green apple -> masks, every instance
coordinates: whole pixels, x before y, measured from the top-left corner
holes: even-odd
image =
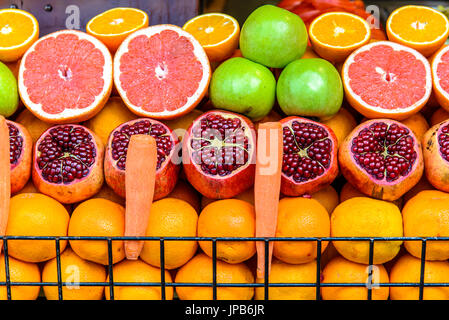
[[[15,113],[18,107],[19,98],[18,94],[17,81],[11,70],[4,64],[0,62],[0,116],[8,117]]]
[[[327,60],[316,58],[304,59],[297,60],[289,64],[281,73],[278,80],[276,93],[278,102],[281,109],[288,115],[313,116],[323,118],[331,117],[339,111],[343,100],[343,88],[341,79],[339,74],[335,67]]]
[[[220,65],[214,72],[211,79],[209,93],[212,104],[217,108],[235,112],[245,115],[255,121],[259,120],[266,116],[271,110],[275,101],[276,81],[271,71],[262,65],[240,57],[236,57],[227,60]]]
[[[304,23],[299,16],[281,8],[271,5],[265,5],[254,10],[243,24],[240,35],[240,49],[244,57],[251,60],[272,68],[283,68],[289,63],[302,57],[306,50],[308,39],[307,31]]]

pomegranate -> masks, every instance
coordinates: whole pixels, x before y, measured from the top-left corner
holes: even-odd
[[[106,182],[120,197],[126,198],[125,183],[126,155],[129,142],[130,136],[136,134],[148,134],[155,138],[157,145],[157,166],[155,187],[154,194],[154,200],[161,199],[170,193],[176,185],[180,166],[177,164],[176,157],[180,157],[178,153],[180,146],[177,136],[172,131],[169,127],[159,121],[147,118],[139,118],[122,124],[112,131],[109,137],[105,155],[105,161],[104,165]]]
[[[431,127],[423,136],[423,151],[425,170],[425,175],[432,186],[442,191],[449,192],[449,119],[442,122]]]
[[[291,116],[281,120],[283,131],[283,158],[281,182],[281,193],[288,196],[298,196],[306,194],[311,194],[330,184],[336,177],[338,173],[337,148],[338,144],[337,139],[333,131],[326,125],[307,119],[295,116]]]
[[[367,120],[355,128],[345,139],[339,150],[339,156],[340,168],[344,177],[355,187],[365,194],[374,198],[392,201],[397,200],[420,180],[423,172],[423,158],[421,144],[411,130],[405,125],[397,121],[386,119]]]
[[[10,149],[11,179],[11,193],[13,194],[19,192],[27,183],[31,174],[32,150],[33,142],[30,134],[25,127],[12,121],[6,120],[9,129]]]
[[[36,187],[40,192],[50,196],[62,203],[69,204],[84,200],[96,194],[101,188],[104,181],[103,167],[104,147],[100,139],[91,131],[84,126],[72,124],[54,126],[45,131],[36,142],[34,149],[34,162],[32,172],[33,181]]]
[[[183,139],[183,166],[186,177],[195,189],[207,198],[218,199],[231,198],[250,188],[254,184],[255,172],[255,149],[256,137],[253,123],[247,117],[230,112],[219,110],[212,110],[201,115],[194,121],[187,131]]]

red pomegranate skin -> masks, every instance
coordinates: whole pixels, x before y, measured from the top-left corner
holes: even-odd
[[[235,113],[222,110],[211,110],[198,117],[191,125],[188,129],[183,139],[182,154],[184,172],[190,184],[199,192],[204,196],[211,199],[225,199],[234,197],[253,186],[255,177],[255,167],[256,151],[255,147],[256,139],[256,134],[253,123],[246,117]],[[191,146],[192,130],[197,123],[209,115],[216,115],[227,118],[238,118],[249,130],[247,137],[252,149],[248,156],[248,161],[232,173],[225,176],[213,175],[203,172],[200,167],[192,159],[192,148]]]
[[[414,134],[412,130],[403,124],[397,121],[388,119],[374,119],[365,121],[355,128],[345,139],[339,149],[339,162],[341,171],[346,180],[363,193],[374,198],[383,200],[394,201],[398,199],[420,181],[424,170],[423,157],[421,144]],[[370,174],[365,170],[363,166],[355,161],[353,149],[359,140],[355,140],[359,135],[363,138],[360,140],[362,144],[364,139],[369,147],[372,141],[363,135],[364,130],[371,128],[375,128],[381,124],[385,124],[389,128],[401,128],[407,131],[407,133],[399,136],[396,144],[388,142],[391,138],[382,138],[384,142],[384,149],[379,151],[376,157],[380,157],[382,153],[387,154],[385,147],[397,146],[394,148],[401,148],[402,142],[405,144],[404,150],[395,151],[397,155],[401,152],[414,161],[410,161],[404,158],[409,165],[407,169],[395,179],[386,179],[390,174],[399,168],[399,164],[392,165],[392,169],[388,169],[388,164],[385,160],[385,168],[381,166],[380,174],[384,173],[384,178],[376,179],[373,172]],[[367,167],[372,161],[374,169],[379,161],[382,165],[382,161],[374,160],[367,161]],[[373,129],[369,129],[374,133],[383,135],[382,130],[378,132]]]
[[[8,120],[6,120],[8,126],[10,130],[10,145],[11,177],[11,193],[14,194],[20,191],[27,183],[31,175],[32,152],[33,142],[30,134],[25,127],[15,122]],[[20,143],[16,139],[17,133],[22,138]]]
[[[104,182],[103,162],[104,160],[104,145],[97,135],[85,127],[77,124],[69,124],[65,125],[57,125],[50,128],[42,134],[40,138],[36,142],[34,148],[32,175],[33,182],[36,188],[42,193],[52,197],[60,202],[64,204],[71,204],[85,200],[99,192]],[[41,142],[49,133],[54,128],[63,127],[70,126],[74,128],[80,128],[90,135],[95,146],[96,154],[93,164],[89,168],[89,174],[79,179],[75,179],[69,183],[55,183],[47,181],[43,176],[37,160],[40,154],[38,149]]]
[[[449,119],[433,126],[424,134],[422,143],[423,147],[423,151],[425,174],[427,179],[430,183],[433,186],[437,189],[442,191],[449,192]]]
[[[123,198],[126,198],[125,179],[125,171],[117,167],[117,161],[113,159],[112,152],[112,141],[114,136],[114,132],[119,131],[126,125],[132,125],[141,121],[151,121],[151,123],[162,125],[167,131],[173,142],[173,146],[170,153],[167,158],[157,170],[154,194],[154,200],[158,200],[168,195],[174,188],[178,180],[180,166],[174,158],[179,150],[180,145],[177,137],[169,127],[156,120],[145,118],[139,118],[125,123],[116,128],[110,135],[106,149],[104,162],[105,180],[108,186],[118,195]]]
[[[281,120],[284,133],[284,155],[281,179],[281,194],[288,196],[296,196],[309,195],[332,183],[339,173],[337,156],[338,148],[337,139],[332,129],[325,125],[306,118],[291,116]],[[318,146],[319,137],[312,137],[308,136],[310,142],[305,144],[306,148],[298,151],[292,152],[290,145],[285,133],[286,127],[292,128],[292,123],[304,124],[309,135],[326,132],[326,136],[321,139],[330,145],[325,145],[325,150]],[[299,160],[294,158],[290,159],[290,163],[296,164],[295,169],[302,165],[305,170],[309,166],[316,170],[322,168],[323,171],[316,174],[311,174],[313,178],[303,177],[305,173],[303,169],[301,173],[301,179],[295,180],[293,175],[290,176],[286,173],[293,167],[287,163],[286,159],[287,151],[293,158],[300,154],[315,147],[318,148],[318,153],[328,154],[326,166],[320,165],[320,161],[314,156],[312,156],[308,153],[306,157]],[[312,163],[306,164],[305,160]]]

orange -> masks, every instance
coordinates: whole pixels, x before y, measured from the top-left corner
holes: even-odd
[[[186,114],[181,117],[171,120],[167,120],[163,121],[170,129],[174,131],[180,141],[182,141],[183,138],[187,130],[190,126],[199,116],[203,114],[202,110],[197,109],[193,109],[193,110]]]
[[[316,261],[309,262],[307,263],[294,265],[285,263],[275,259],[272,262],[269,277],[269,284],[280,283],[316,283],[316,276],[317,270]],[[268,288],[268,296],[269,300],[316,300],[316,290],[313,286],[309,287],[278,287],[274,286]],[[255,300],[264,300],[265,288],[261,287],[257,287],[255,291]],[[259,278],[255,281],[258,283],[264,283],[264,278]]]
[[[433,92],[438,103],[442,108],[449,112],[449,85],[446,80],[449,75],[448,61],[449,63],[449,46],[443,46],[434,56],[432,60],[431,64],[433,83]]]
[[[334,116],[329,119],[322,121],[321,122],[331,128],[335,134],[337,138],[339,146],[342,142],[357,125],[356,121],[352,114],[345,108],[341,108]]]
[[[104,286],[84,286],[79,284],[93,282],[106,282],[106,270],[104,266],[85,260],[76,255],[69,247],[60,255],[61,271],[61,282],[68,282],[68,286],[62,286],[62,296],[63,300],[100,300],[103,298]],[[42,282],[58,283],[57,264],[57,259],[54,258],[45,264],[42,271]],[[58,286],[43,286],[45,297],[49,300],[59,300]]]
[[[432,115],[430,121],[430,125],[433,126],[439,123],[448,119],[449,119],[449,113],[446,109],[439,107]]]
[[[283,117],[276,112],[277,111],[271,110],[265,117],[260,120],[255,122],[254,124],[256,132],[257,132],[259,125],[259,124],[269,122],[276,122],[281,120],[282,118]]]
[[[421,260],[408,254],[405,254],[399,258],[397,262],[393,266],[390,272],[390,283],[412,283],[419,284],[421,277]],[[424,283],[449,283],[449,261],[425,261],[424,270]],[[419,300],[419,286],[413,287],[393,287],[390,288],[390,296],[391,300]],[[423,294],[423,300],[449,300],[449,287],[435,287],[424,287]]]
[[[160,269],[147,264],[139,259],[137,260],[125,260],[113,266],[113,281],[119,283],[125,283],[129,282],[134,283],[161,283],[161,271]],[[114,300],[161,300],[162,296],[161,286],[114,286]],[[165,289],[165,296],[166,300],[173,300],[173,287],[166,286]],[[169,272],[165,270],[165,281],[168,283],[172,283],[172,278]],[[105,287],[105,296],[108,301],[110,298],[110,287]],[[109,275],[108,277],[106,281],[109,281]]]
[[[175,278],[175,283],[213,283],[213,278],[212,270],[213,264],[212,259],[201,252],[179,269]],[[254,277],[250,269],[244,263],[232,264],[217,260],[216,267],[216,276],[217,284],[249,284],[254,283]],[[217,287],[217,300],[251,300],[254,294],[254,287],[237,287],[239,286],[225,287]],[[213,300],[213,291],[212,287],[195,287],[182,286],[176,287],[176,291],[180,300]]]
[[[229,57],[234,53],[238,46],[239,41],[240,29],[239,25],[236,19],[226,14],[220,13],[207,13],[195,17],[186,22],[183,27],[184,30],[190,33],[200,42],[209,58],[210,61],[217,62],[222,61]]]
[[[236,199],[226,199],[212,202],[203,209],[198,220],[198,237],[255,237],[255,213],[254,206],[245,201]],[[251,241],[217,241],[217,258],[229,263],[236,264],[247,260],[253,256],[256,251],[255,242]],[[210,257],[212,257],[212,241],[200,241],[199,244],[203,251]]]
[[[364,116],[371,119],[376,118],[387,118],[400,121],[406,119],[416,113],[424,107],[429,99],[432,91],[432,77],[430,65],[427,59],[417,51],[406,46],[390,41],[380,41],[367,44],[356,50],[346,59],[341,72],[346,99],[352,107]]]
[[[329,214],[331,214],[335,208],[339,203],[339,196],[336,190],[330,185],[329,185],[325,187],[316,192],[311,194],[312,199],[313,199],[317,200],[320,204],[324,206]]]
[[[94,17],[87,23],[86,28],[87,32],[101,41],[106,45],[111,52],[115,52],[124,39],[133,32],[148,26],[149,22],[148,16],[144,11],[134,8],[118,7],[106,11],[99,14]]]
[[[38,22],[33,15],[25,11],[17,9],[0,9],[0,16],[0,61],[7,62],[15,61],[21,58],[26,51],[39,37],[39,29]]]
[[[111,97],[105,105],[103,109],[95,116],[83,124],[87,127],[93,131],[101,140],[106,147],[110,133],[120,125],[126,122],[133,120],[137,118],[126,106],[123,102],[120,97]]]
[[[302,197],[296,198],[284,198],[279,201],[278,218],[275,237],[328,237],[330,234],[330,226],[329,215],[325,207],[316,200]],[[287,263],[296,264],[307,263],[312,261],[317,257],[316,241],[275,241],[273,248],[273,255],[280,260]],[[322,242],[321,253],[327,248],[328,241]]]
[[[315,52],[312,47],[308,45],[306,48],[306,50],[304,54],[301,58],[302,59],[319,58],[319,57]]]
[[[357,197],[366,197],[366,195],[356,188],[351,184],[347,181],[343,186],[340,192],[340,202],[343,202],[349,199]],[[401,198],[400,198],[396,200],[390,202],[394,204],[399,207],[397,208],[402,208],[403,200],[402,196]]]
[[[425,133],[430,127],[427,121],[423,115],[419,112],[402,121],[400,121],[408,127],[408,128],[412,130],[419,142],[420,141],[421,141]]]
[[[422,54],[427,57],[431,55],[442,46],[448,37],[449,33],[449,20],[444,14],[439,11],[427,6],[408,5],[400,7],[391,13],[387,21],[386,28],[388,39],[395,42],[405,45],[418,51]]]
[[[28,129],[33,141],[34,144],[42,134],[53,125],[49,124],[51,123],[47,123],[34,116],[28,109],[24,109],[18,116],[16,120],[19,123]]]
[[[234,197],[234,199],[242,200],[247,202],[251,204],[252,205],[254,205],[254,188],[250,188],[246,190]],[[217,201],[217,199],[211,199],[204,196],[201,199],[201,208],[203,209],[209,204],[213,202]]]
[[[6,231],[6,235],[17,236],[67,236],[67,230],[70,218],[68,213],[64,206],[52,198],[48,196],[38,193],[25,193],[11,197],[10,210]],[[8,245],[9,255],[18,259],[29,262],[41,262],[52,259],[56,256],[56,245],[54,240],[9,240]],[[64,250],[67,244],[67,240],[60,240],[60,252]]]
[[[426,190],[435,190],[435,189],[428,181],[425,175],[423,175],[418,183],[412,188],[403,196],[404,204],[419,193],[420,192]]]
[[[445,237],[449,236],[449,193],[436,190],[425,190],[420,192],[406,203],[402,211],[403,218],[404,232],[404,237]],[[428,240],[426,250],[426,260],[445,260],[449,259],[449,241],[434,241]],[[421,258],[422,241],[405,241],[405,247],[410,254],[416,257]]]
[[[40,286],[32,286],[31,283],[37,283],[41,282],[41,276],[39,268],[37,264],[22,261],[15,259],[10,256],[9,259],[9,274],[11,282],[25,282],[30,283],[25,286],[11,286],[11,300],[34,300],[38,298]],[[6,282],[6,276],[4,258],[4,254],[0,254],[0,282]],[[0,300],[7,300],[7,288],[3,284],[0,288]]]
[[[349,261],[340,256],[334,258],[324,267],[322,275],[322,283],[353,283],[368,284],[369,282],[368,274],[369,270],[367,265],[357,263]],[[368,290],[367,286],[355,287],[348,287],[328,286],[320,288],[323,300],[368,300]],[[389,295],[389,287],[380,286],[376,286],[376,284],[384,284],[389,283],[389,277],[384,265],[373,265],[372,290],[372,300],[387,300]]]
[[[109,237],[124,236],[125,222],[125,209],[120,205],[109,200],[98,198],[93,198],[85,201],[79,204],[72,214],[68,230],[68,236],[94,236]],[[83,259],[101,264],[108,265],[108,246],[107,241],[89,240],[71,240],[70,244],[74,252]],[[115,263],[123,260],[125,256],[123,244],[122,240],[114,240],[112,243],[112,262]]]
[[[178,181],[175,187],[172,191],[168,196],[165,197],[170,198],[174,198],[188,202],[195,210],[198,214],[201,210],[201,203],[200,198],[198,193],[191,185],[186,182],[182,180],[178,180]]]
[[[196,237],[197,233],[197,224],[198,218],[197,213],[193,207],[185,201],[173,198],[164,198],[153,203],[151,207],[151,213],[149,216],[148,226],[146,230],[146,236],[151,237]],[[197,241],[165,241],[164,246],[164,265],[165,269],[174,269],[180,267],[193,257],[197,249]],[[139,257],[147,263],[160,268],[160,241],[146,241]]]
[[[18,79],[19,94],[24,105],[38,118],[48,123],[75,123],[87,120],[92,117],[102,109],[109,97],[112,89],[113,79],[112,57],[106,46],[96,38],[86,33],[75,30],[62,30],[45,35],[35,42],[26,52],[21,61]]]
[[[343,62],[349,54],[358,48],[369,42],[371,37],[371,32],[368,23],[362,18],[354,14],[343,12],[329,12],[320,15],[311,22],[309,29],[309,33],[310,39],[313,49],[318,55],[327,60],[334,62]]]
[[[397,206],[389,202],[365,197],[355,197],[341,203],[336,207],[331,216],[331,237],[403,237],[402,217],[401,213]],[[369,241],[334,241],[333,243],[338,252],[348,260],[359,263],[369,263]],[[402,241],[375,241],[374,248],[373,263],[378,264],[384,263],[393,259],[399,251]]]
[[[140,116],[158,119],[174,119],[186,114],[195,108],[202,100],[208,90],[211,74],[211,69],[209,60],[202,46],[191,34],[176,26],[164,24],[156,25],[136,31],[125,39],[115,54],[114,59],[114,82],[117,90],[124,102],[132,112]]]
[[[124,207],[126,203],[125,198],[120,197],[117,193],[115,193],[105,182],[99,192],[92,197],[93,198],[100,198],[112,201]]]

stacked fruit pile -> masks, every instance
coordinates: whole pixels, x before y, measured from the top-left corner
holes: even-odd
[[[347,12],[329,12],[318,15],[306,26],[300,17],[284,9],[269,5],[257,8],[240,28],[238,22],[228,15],[216,13],[201,15],[189,20],[182,28],[170,25],[148,26],[148,16],[139,9],[115,8],[90,19],[85,31],[63,30],[39,38],[38,21],[29,13],[15,9],[0,10],[0,73],[0,162],[0,234],[11,236],[71,236],[70,240],[48,240],[8,239],[9,275],[12,282],[57,282],[60,265],[63,299],[111,299],[108,286],[79,286],[82,282],[107,284],[113,274],[113,282],[160,283],[163,259],[166,283],[211,283],[213,278],[212,241],[164,241],[165,256],[161,259],[160,241],[113,240],[110,249],[106,240],[88,240],[75,237],[244,237],[242,241],[225,240],[216,242],[216,281],[221,284],[264,283],[264,248],[248,237],[380,237],[391,238],[375,242],[372,254],[375,283],[420,283],[422,249],[420,241],[402,241],[401,237],[449,237],[449,47],[443,46],[449,34],[449,20],[442,13],[428,7],[405,6],[390,14],[385,34],[380,30],[373,31],[363,17]],[[272,241],[270,249],[269,283],[348,283],[368,283],[370,241],[321,241],[321,266],[317,266],[318,241]],[[424,283],[449,283],[449,246],[446,241],[426,241]],[[129,286],[115,286],[114,299],[161,299],[161,286]],[[165,299],[213,299],[212,287],[165,286]],[[269,299],[316,299],[316,288],[311,286],[269,287]],[[322,286],[322,299],[367,299],[368,289],[362,286]],[[419,287],[383,286],[372,290],[372,299],[418,299]],[[217,287],[217,299],[264,299],[264,287]],[[11,287],[11,299],[37,299],[41,287],[37,285]],[[449,299],[448,287],[425,287],[424,299]],[[58,299],[58,286],[43,286],[46,299]],[[0,281],[6,281],[5,265],[0,262]],[[263,173],[264,165],[274,160],[274,167]],[[8,293],[5,287],[0,287],[0,298],[5,299]]]

